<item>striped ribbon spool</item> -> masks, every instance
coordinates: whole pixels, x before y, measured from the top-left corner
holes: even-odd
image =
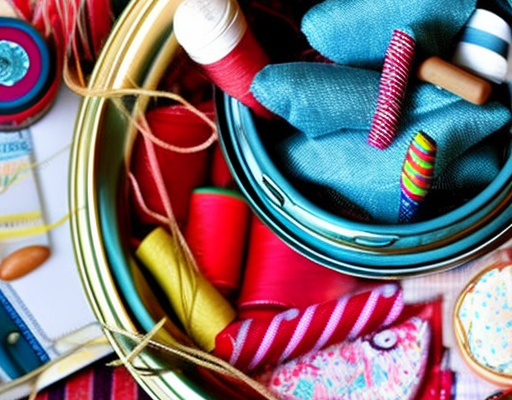
[[[360,336],[374,331],[395,321],[403,310],[402,290],[396,284],[386,284],[369,291],[344,296],[328,302],[312,305],[303,309],[292,308],[271,318],[249,319],[234,322],[216,336],[214,354],[243,371],[254,371],[264,366],[275,365],[294,358],[313,350],[319,350],[332,344],[354,339]]]
[[[428,193],[430,187],[433,174],[436,157],[436,144],[434,140],[424,132],[420,131],[414,137],[408,149],[401,173],[401,195],[399,213],[399,222],[411,222],[418,217],[418,210],[422,202]]]
[[[394,30],[391,40],[385,55],[382,73],[380,81],[379,92],[377,106],[370,129],[368,140],[370,145],[379,149],[385,149],[391,144],[395,136],[401,114],[401,108],[412,67],[415,48],[415,39],[409,34],[400,30]]]
[[[452,60],[453,63],[495,83],[500,83],[504,81],[506,77],[508,66],[508,58],[509,48],[512,37],[511,29],[507,22],[494,13],[484,9],[476,9],[469,20],[464,30],[460,41],[457,46]]]

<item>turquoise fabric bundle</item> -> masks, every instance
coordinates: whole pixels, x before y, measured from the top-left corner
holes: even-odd
[[[405,0],[371,2],[362,0],[327,0],[310,9],[302,19],[302,29],[310,44],[334,63],[296,62],[269,65],[257,74],[251,87],[254,96],[266,107],[290,123],[298,131],[276,146],[285,175],[297,182],[334,189],[347,203],[340,202],[340,208],[352,202],[362,208],[378,222],[397,223],[400,200],[400,174],[409,143],[420,129],[436,140],[438,150],[432,191],[441,190],[459,193],[462,199],[486,186],[498,174],[502,161],[502,149],[491,144],[494,134],[510,122],[510,110],[497,96],[483,106],[476,106],[453,94],[412,77],[409,82],[397,135],[391,146],[384,150],[375,149],[366,142],[377,102],[382,63],[393,29],[404,29],[411,33],[417,42],[416,60],[420,60],[432,55],[447,57],[455,44],[456,35],[469,18],[475,7],[475,1],[453,0],[442,2],[430,0],[412,2]]]

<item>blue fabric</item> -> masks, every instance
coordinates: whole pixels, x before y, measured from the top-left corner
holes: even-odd
[[[468,20],[476,5],[476,0],[419,0],[326,0],[310,9],[303,17],[301,29],[311,45],[323,55],[336,63],[371,68],[380,68],[394,28],[414,32],[417,50],[424,57],[435,55],[443,57],[450,51],[455,36]]]
[[[413,78],[409,82],[397,135],[391,146],[384,150],[376,149],[367,144],[368,134],[377,103],[381,66],[393,29],[407,27],[417,39],[421,54],[442,55],[454,46],[455,35],[462,28],[474,9],[475,2],[466,0],[434,1],[407,1],[327,0],[312,8],[304,17],[302,26],[306,35],[315,48],[336,63],[331,64],[299,62],[269,65],[257,74],[251,87],[254,96],[266,107],[286,120],[299,130],[278,146],[280,164],[285,166],[285,174],[300,182],[318,185],[337,191],[345,199],[361,207],[378,222],[397,223],[400,198],[400,173],[409,143],[418,131],[422,130],[437,141],[438,152],[435,170],[435,186],[471,192],[477,187],[481,189],[495,177],[500,163],[496,147],[479,146],[480,142],[507,124],[511,118],[509,108],[497,101],[491,101],[482,106],[476,106],[446,91]]]

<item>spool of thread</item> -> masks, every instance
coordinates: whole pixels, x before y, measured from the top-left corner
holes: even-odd
[[[230,296],[239,289],[244,257],[250,217],[250,209],[243,197],[235,191],[216,188],[196,189],[191,196],[188,219],[185,232],[185,238],[196,260],[198,267],[207,280],[211,283],[225,296]]]
[[[441,88],[451,92],[472,103],[478,105],[484,104],[488,99],[492,92],[492,83],[469,72],[436,56],[427,59],[421,63],[417,71],[417,75],[419,79],[433,84]]]
[[[166,215],[164,202],[159,194],[156,175],[160,174],[167,190],[172,205],[174,216],[180,226],[184,226],[187,217],[191,194],[194,188],[201,186],[208,179],[209,169],[209,153],[207,149],[191,152],[182,153],[157,146],[148,138],[141,134],[135,141],[132,154],[131,170],[138,183],[141,194],[148,208],[162,215]],[[211,136],[211,128],[198,116],[182,105],[171,105],[154,108],[146,113],[146,118],[152,133],[161,141],[178,148],[189,148],[201,145]],[[144,224],[159,224],[158,220],[146,213],[135,200],[133,209],[138,220]],[[157,163],[160,171],[156,171],[155,165]]]
[[[413,63],[415,44],[414,38],[406,32],[399,30],[394,30],[391,40],[386,52],[380,82],[377,106],[372,122],[369,134],[368,141],[370,145],[379,149],[385,149],[390,145],[396,134],[401,114],[401,109]]]
[[[213,82],[224,91],[250,108],[258,115],[266,117],[270,116],[270,112],[255,99],[250,91],[250,86],[254,77],[269,61],[268,56],[256,40],[236,0],[184,0],[177,8],[174,18],[174,31],[178,41],[192,59],[203,67]]]
[[[242,287],[238,301],[238,314],[241,319],[267,317],[294,307],[302,308],[312,304],[321,303],[332,300],[361,288],[364,284],[360,279],[324,267],[305,257],[292,249],[279,238],[273,231],[253,215],[251,223],[245,272]]]
[[[498,15],[490,11],[483,9],[476,9],[473,13],[463,31],[460,41],[457,46],[452,60],[455,64],[495,83],[500,83],[504,81],[507,73],[509,48],[512,36],[511,29],[508,23]]]
[[[190,338],[205,351],[211,351],[215,348],[215,337],[237,317],[235,311],[228,301],[197,271],[192,266],[180,246],[178,238],[174,238],[160,226],[147,235],[136,250],[136,255],[155,279],[168,297],[170,303]]]
[[[418,218],[418,212],[421,204],[427,195],[430,188],[435,166],[437,147],[435,141],[428,135],[420,130],[414,137],[408,149],[403,166],[401,176],[401,198],[399,212],[399,223],[410,222]]]
[[[53,99],[56,76],[49,46],[45,40],[37,30],[25,21],[13,18],[0,17],[0,128],[5,130],[20,129],[32,122],[44,112],[50,105]],[[49,91],[53,95],[48,97]]]
[[[235,187],[235,182],[225,158],[222,151],[221,145],[217,141],[213,146],[213,153],[212,160],[211,173],[210,178],[213,186],[225,188]]]

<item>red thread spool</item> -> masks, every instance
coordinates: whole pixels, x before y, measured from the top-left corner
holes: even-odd
[[[235,182],[228,165],[223,155],[221,147],[218,142],[214,144],[212,160],[211,177],[212,186],[227,188],[233,187],[235,186]]]
[[[160,166],[162,177],[172,202],[174,215],[179,225],[184,224],[188,214],[188,210],[191,194],[194,188],[204,185],[208,177],[210,159],[208,149],[187,153],[182,153],[160,147],[147,139],[145,145],[143,136],[139,136],[135,142],[132,157],[131,167],[147,206],[153,211],[165,216],[166,214],[164,206],[160,198],[149,159],[149,146],[153,148]],[[202,144],[211,136],[211,128],[198,116],[180,105],[172,105],[173,106],[160,107],[148,112],[146,117],[152,133],[161,141],[179,148],[188,148]],[[138,221],[143,224],[157,224],[161,222],[149,216],[134,202],[134,208]]]
[[[272,114],[256,100],[250,91],[250,86],[256,73],[269,63],[268,57],[253,35],[236,0],[184,0],[177,8],[174,18],[174,31],[177,39],[191,58],[203,67],[213,82],[224,91],[250,108],[260,116],[268,117]]]
[[[386,52],[380,83],[377,108],[371,126],[368,139],[369,144],[379,149],[385,149],[391,144],[396,134],[401,114],[402,102],[404,98],[408,81],[412,67],[415,45],[415,39],[408,34],[399,30],[394,30],[389,46]]]
[[[317,264],[298,253],[285,244],[281,239],[257,218],[253,217],[251,223],[246,269],[239,301],[239,315],[241,319],[260,317],[268,314],[272,315],[287,309],[295,307],[301,308],[314,304],[332,300],[361,287],[362,280],[324,267]]]
[[[250,215],[250,210],[244,198],[235,191],[216,188],[196,189],[192,194],[189,210],[189,215],[185,232],[185,237],[190,248],[196,259],[199,268],[207,280],[225,296],[230,296],[239,289],[241,272],[243,266]]]

